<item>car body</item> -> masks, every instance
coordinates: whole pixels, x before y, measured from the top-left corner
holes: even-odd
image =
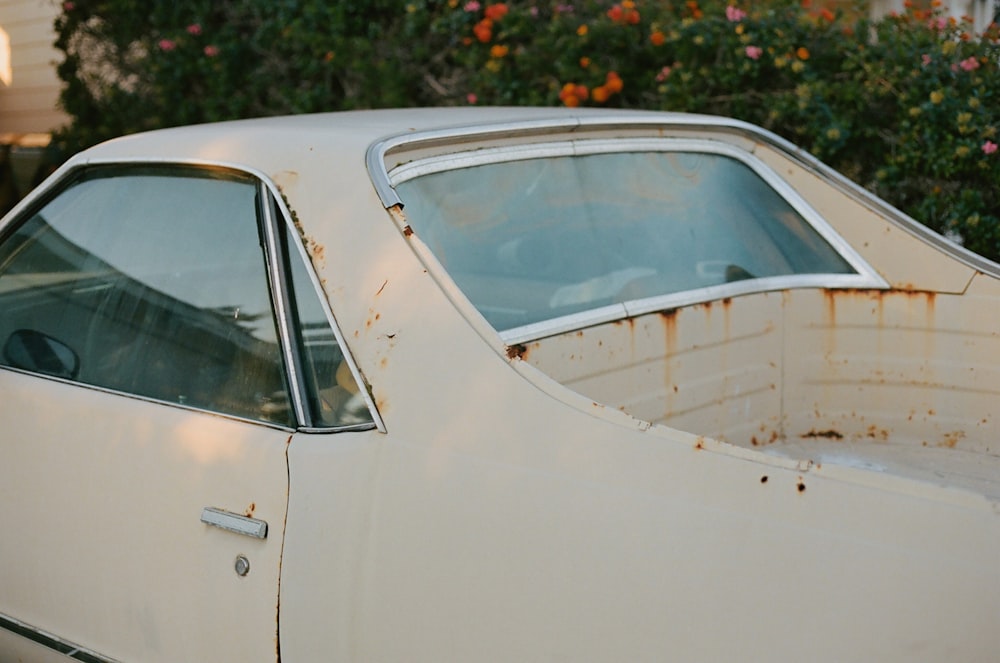
[[[937,236],[762,128],[727,119],[667,113],[557,109],[467,108],[369,111],[254,120],[163,130],[114,140],[75,156],[5,218],[0,229],[0,660],[170,661],[751,660],[989,660],[999,649],[1000,466],[996,401],[1000,386],[1000,268]]]

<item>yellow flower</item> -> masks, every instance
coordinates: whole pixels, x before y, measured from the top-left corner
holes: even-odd
[[[908,112],[911,117],[917,117],[922,114],[922,109],[919,107],[914,106],[916,107],[911,107]]]
[[[588,26],[584,24],[578,27],[576,32],[580,36],[585,36],[588,32]]]
[[[934,104],[938,104],[942,103],[945,97],[944,93],[940,90],[935,90],[930,95],[930,101]]]
[[[967,146],[958,146],[955,151],[955,156],[959,158],[964,157],[968,155],[970,150]]]
[[[492,59],[485,63],[485,68],[489,71],[493,73],[499,72],[502,67],[502,61],[497,59]]]
[[[839,129],[835,127],[830,127],[826,132],[826,137],[830,140],[835,141],[840,139],[841,133]]]
[[[957,119],[957,123],[961,125],[969,123],[972,119],[972,114],[967,112],[963,112],[958,115]]]
[[[736,26],[735,31],[737,35],[741,35],[743,34],[745,30],[745,26],[741,23],[740,23]]]
[[[703,45],[705,40],[703,36],[701,35],[696,35],[693,41],[697,45]]]
[[[951,55],[957,49],[957,44],[953,41],[945,41],[942,45],[941,50],[944,55]]]
[[[979,108],[981,103],[977,97],[971,97],[968,102],[969,107],[975,109]]]
[[[788,63],[785,57],[780,56],[774,58],[774,66],[779,69],[784,68]]]
[[[793,62],[791,66],[791,70],[796,73],[799,73],[805,69],[805,66],[803,62],[797,60],[797,61]]]

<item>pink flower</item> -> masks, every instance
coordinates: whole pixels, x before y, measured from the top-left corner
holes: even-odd
[[[163,39],[158,42],[158,47],[163,51],[173,51],[176,47],[176,42],[172,40],[167,39]]]
[[[75,7],[75,3],[67,1],[68,2],[64,2],[62,6],[64,11],[68,12],[72,11]]]
[[[473,93],[469,93],[468,95],[467,93],[466,99],[469,104],[476,104],[478,100],[478,99],[477,95]]]
[[[746,12],[732,5],[728,5],[726,8],[726,18],[731,22],[738,22],[742,20],[747,16]]]
[[[668,66],[664,66],[661,70],[656,76],[656,82],[663,82],[670,76],[672,69]]]
[[[937,17],[929,20],[928,27],[933,30],[941,31],[945,29],[948,24],[947,20],[943,17]]]
[[[959,65],[964,71],[969,72],[979,68],[980,64],[978,60],[974,57],[970,57],[960,62]]]
[[[202,34],[202,27],[198,24],[192,24],[186,27],[186,31],[190,34],[196,36]]]
[[[481,8],[481,4],[476,0],[471,0],[464,5],[464,11],[470,13],[478,12]]]
[[[537,18],[539,14],[539,10],[537,6],[533,6],[529,8],[529,13],[533,18]]]
[[[995,143],[989,140],[986,140],[981,147],[983,153],[989,155],[997,152],[1000,147]]]
[[[758,60],[763,53],[763,48],[756,46],[746,46],[745,53],[747,57],[753,60]]]
[[[923,54],[921,57],[922,65],[926,67],[930,65],[932,61],[932,60],[931,56],[927,54]]]
[[[219,48],[213,45],[206,45],[203,50],[204,55],[208,57],[216,57],[219,53]]]

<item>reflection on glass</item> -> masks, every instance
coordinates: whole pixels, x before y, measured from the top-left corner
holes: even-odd
[[[249,418],[292,425],[258,229],[255,181],[190,169],[146,168],[142,173],[134,169],[96,168],[67,187],[15,230],[0,246],[0,343],[21,329],[30,329],[64,344],[79,357],[78,381],[138,395]],[[26,369],[6,355],[0,361]]]
[[[395,185],[410,223],[476,307],[499,331],[621,302],[692,290],[739,280],[798,274],[841,274],[855,271],[795,210],[745,163],[719,154],[650,151],[536,158],[485,164],[423,175]]]
[[[307,400],[316,428],[346,427],[372,423],[372,417],[362,391],[353,376],[308,273],[300,252],[287,242],[297,241],[286,232],[286,252],[289,256],[289,266],[303,358],[303,369]]]

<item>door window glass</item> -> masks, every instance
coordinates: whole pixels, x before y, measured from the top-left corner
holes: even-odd
[[[94,168],[77,178],[8,235],[0,246],[0,364],[43,373],[140,396],[285,425],[293,424],[259,232],[257,182],[249,177],[195,168]]]

